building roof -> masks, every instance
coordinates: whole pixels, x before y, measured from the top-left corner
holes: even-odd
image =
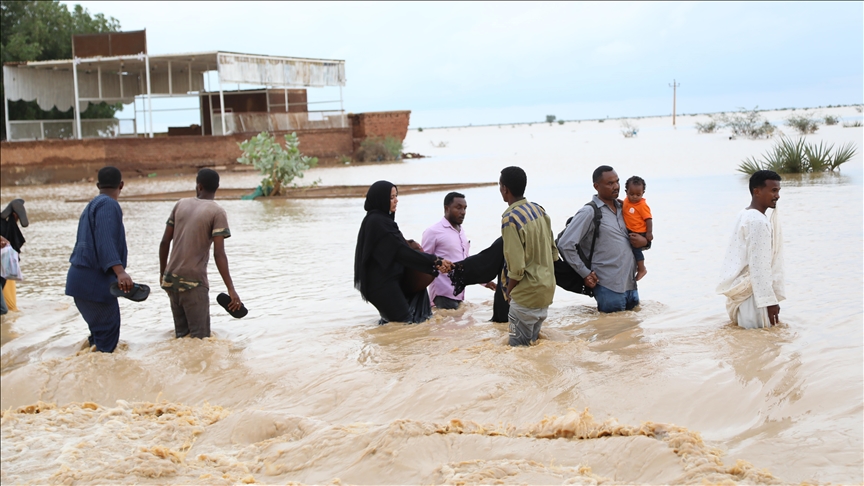
[[[221,83],[235,83],[274,87],[317,87],[345,85],[345,61],[236,53],[224,51],[155,55],[139,54],[107,57],[103,56],[63,60],[12,62],[4,64],[4,90],[8,100],[36,100],[42,109],[49,110],[55,106],[64,112],[74,104],[74,94],[72,68],[77,64],[79,92],[83,111],[89,102],[120,101],[130,103],[135,96],[147,94],[146,69],[149,61],[151,94],[179,94],[204,91],[204,72],[216,70]]]

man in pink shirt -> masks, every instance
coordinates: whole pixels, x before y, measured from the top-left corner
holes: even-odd
[[[444,259],[454,262],[463,260],[469,256],[470,243],[462,227],[467,208],[467,203],[463,194],[456,192],[450,192],[444,198],[444,217],[424,231],[422,238],[423,251],[437,255]],[[427,289],[433,306],[443,309],[457,309],[464,299],[464,291],[458,295],[454,296],[454,287],[447,274],[439,274]]]

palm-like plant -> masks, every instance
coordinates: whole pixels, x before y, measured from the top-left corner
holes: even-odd
[[[812,144],[804,146],[804,149],[808,164],[809,172],[822,172],[827,170],[831,167],[832,159],[831,151],[834,145],[826,145],[824,142],[820,141],[818,145]]]
[[[759,170],[770,170],[780,173],[803,173],[833,171],[837,171],[842,164],[850,160],[857,152],[857,148],[852,141],[835,150],[833,144],[827,145],[823,142],[817,144],[808,144],[803,137],[794,141],[784,136],[767,152],[759,158],[753,157],[746,158],[739,164],[738,171],[749,175]]]
[[[829,169],[830,171],[839,170],[840,165],[850,160],[857,153],[857,149],[854,144],[854,143],[850,142],[837,149],[830,162]]]

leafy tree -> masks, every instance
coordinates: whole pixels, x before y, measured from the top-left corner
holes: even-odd
[[[296,133],[285,134],[285,150],[276,140],[274,136],[265,131],[254,137],[238,144],[243,153],[237,160],[240,164],[251,165],[260,171],[264,178],[261,183],[261,190],[265,196],[277,196],[282,194],[282,190],[296,178],[303,178],[304,171],[317,165],[318,158],[305,156],[299,150],[299,140]]]
[[[56,1],[10,1],[2,0],[0,4],[0,60],[4,64],[8,62],[72,59],[72,49],[71,38],[73,34],[105,33],[119,31],[120,25],[117,19],[99,14],[91,15],[87,9],[75,4],[71,12],[67,6]],[[49,111],[42,111],[35,101],[9,101],[9,109],[12,120],[68,119],[74,118],[74,108],[64,112],[53,108]],[[97,105],[92,103],[87,110],[82,113],[82,118],[112,118],[121,107],[121,103],[109,104],[103,102]],[[2,139],[6,140],[5,123],[0,127]],[[0,82],[0,93],[2,93],[2,82]]]

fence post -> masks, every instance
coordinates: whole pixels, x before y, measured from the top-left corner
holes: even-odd
[[[72,62],[74,97],[74,111],[76,135],[76,139],[82,139],[81,128],[81,123],[79,99],[78,86],[78,78],[77,67],[78,61],[76,57]]]

